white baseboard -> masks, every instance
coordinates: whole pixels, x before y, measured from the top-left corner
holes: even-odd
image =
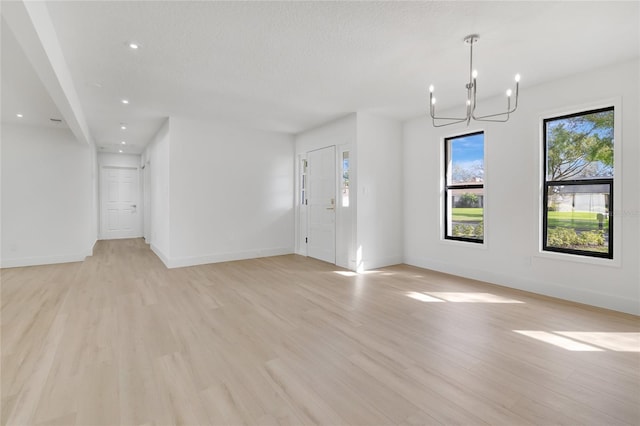
[[[272,248],[252,250],[239,252],[212,254],[199,256],[176,258],[170,258],[166,263],[164,259],[162,260],[168,268],[175,268],[193,266],[197,265],[215,263],[250,259],[282,255],[295,253],[292,247],[288,247],[286,248]]]
[[[156,246],[152,243],[150,246],[151,250],[156,254],[167,268],[170,268],[169,263],[170,265],[170,261],[167,255],[166,255]]]
[[[101,240],[111,240],[126,239],[130,239],[143,238],[143,236],[142,235],[138,235],[118,236],[111,236],[105,237],[107,236],[100,235],[98,239]]]
[[[399,255],[378,259],[362,259],[362,266],[361,270],[366,271],[400,264],[404,263],[403,256]]]
[[[85,257],[88,257],[93,256],[94,250],[95,250],[95,246],[98,240],[96,239],[91,245],[85,252]]]
[[[74,254],[54,255],[46,256],[37,256],[8,259],[0,259],[0,268],[7,268],[20,267],[44,265],[64,263],[80,262],[84,261],[86,257],[93,256],[93,253],[97,239],[91,243],[89,247],[84,250],[80,253]]]
[[[404,263],[410,265],[463,277],[482,281],[497,285],[584,304],[636,315],[640,315],[640,307],[637,300],[629,299],[613,295],[568,287],[558,283],[542,282],[523,277],[515,277],[493,272],[463,267],[458,264],[434,261],[428,259],[413,257],[405,257]]]
[[[2,259],[0,262],[0,268],[8,268],[32,266],[77,262],[83,262],[87,256],[85,250],[83,253],[79,254],[56,255],[48,256],[43,256],[29,257],[10,259]]]

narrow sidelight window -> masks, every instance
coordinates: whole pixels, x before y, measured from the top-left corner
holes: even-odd
[[[559,252],[592,257],[613,258],[613,217],[609,214],[613,209],[614,153],[614,108],[610,107],[563,116],[544,119],[543,124],[544,161],[542,246],[544,251]]]
[[[477,132],[470,134],[452,137],[445,139],[445,163],[444,216],[445,220],[444,233],[445,239],[482,243],[484,239],[484,132]]]
[[[350,183],[349,172],[350,168],[349,151],[342,151],[341,174],[341,203],[342,207],[349,207],[350,201],[350,196],[349,192],[350,188]]]
[[[306,189],[307,183],[307,165],[308,167],[307,159],[300,159],[300,171],[299,192],[300,190],[299,197],[299,202],[302,206],[306,204],[306,199],[307,193],[306,194],[307,187]]]

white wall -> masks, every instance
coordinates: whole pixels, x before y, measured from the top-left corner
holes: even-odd
[[[350,149],[350,177],[352,189],[356,187],[357,152],[356,154],[357,128],[356,114],[354,113],[299,134],[295,138],[295,144],[296,158],[311,151],[331,146],[336,146],[336,152],[339,153],[341,148]],[[349,208],[341,207],[339,202],[337,203],[336,216],[336,264],[349,269],[356,270],[356,260],[355,243],[356,239],[355,218],[357,207],[357,191],[352,191]],[[296,220],[296,240],[298,244],[295,251],[300,254],[306,255],[306,250],[302,246],[304,239],[304,233],[305,224],[300,222],[301,216],[299,211]]]
[[[79,261],[92,254],[92,249],[96,239],[95,224],[95,191],[94,168],[95,156],[93,148],[79,142],[68,129],[16,125],[3,123],[1,133],[2,139],[1,180],[1,261],[2,267],[20,266]]]
[[[356,114],[352,113],[343,117],[327,123],[320,126],[303,132],[296,135],[295,140],[295,150],[296,154],[302,153],[323,148],[328,146],[355,145],[356,141]]]
[[[546,84],[521,90],[520,108],[508,123],[471,125],[467,131],[485,130],[486,166],[485,247],[441,240],[441,186],[443,137],[465,131],[464,125],[435,129],[424,116],[404,124],[404,223],[405,262],[410,264],[593,305],[640,314],[640,286],[639,259],[640,214],[639,135],[638,128],[639,66],[637,61],[588,72]],[[602,104],[609,100],[618,101],[622,107],[615,112],[622,115],[622,140],[614,141],[620,152],[615,168],[620,177],[614,200],[614,215],[618,248],[614,261],[595,259],[576,261],[576,256],[539,254],[540,171],[540,123],[543,116]],[[489,109],[500,107],[492,100],[488,104]]]
[[[121,154],[100,152],[98,155],[98,162],[100,166],[123,167],[140,167],[141,159],[141,155],[137,154]]]
[[[145,215],[149,220],[149,227],[148,242],[153,250],[165,264],[169,263],[171,253],[170,248],[170,155],[170,122],[168,118],[155,135],[142,156],[142,161],[145,165],[145,170],[149,167],[149,206],[145,206],[145,211],[149,211]]]
[[[293,192],[294,145],[292,136],[280,133],[260,131],[207,122],[171,117],[170,122],[170,246],[168,266],[174,267],[292,253],[294,233]],[[159,167],[151,158],[152,171]]]
[[[357,113],[357,191],[358,195],[357,220],[357,260],[356,271],[368,270],[403,262],[403,182],[402,159],[402,124],[397,121],[364,113]]]

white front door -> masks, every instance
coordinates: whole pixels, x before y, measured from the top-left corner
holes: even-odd
[[[139,176],[137,168],[117,167],[103,167],[101,169],[101,189],[100,193],[101,205],[101,215],[100,219],[101,239],[135,238],[141,236],[141,220],[138,212],[139,200]]]
[[[335,219],[336,195],[335,147],[331,146],[308,153],[308,194],[307,198],[308,206],[308,240],[307,244],[308,256],[335,264]]]

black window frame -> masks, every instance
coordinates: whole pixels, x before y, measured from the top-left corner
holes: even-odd
[[[582,179],[554,180],[548,180],[547,128],[547,123],[563,119],[609,111],[613,112],[614,120],[614,135],[615,133],[615,106],[611,106],[583,111],[574,113],[545,118],[543,120],[542,130],[543,136],[543,172],[542,177],[543,183],[542,218],[542,251],[549,252],[554,252],[589,257],[609,259],[613,259],[614,253],[613,248],[614,236],[613,231],[614,215],[610,213],[614,211],[614,177],[608,178],[604,177],[600,178]],[[608,252],[599,252],[558,247],[547,246],[548,228],[548,202],[549,188],[555,186],[587,186],[590,185],[609,185],[608,222]],[[614,154],[614,171],[616,166],[616,159]]]
[[[448,223],[449,223],[448,215],[449,211],[449,190],[466,189],[482,189],[484,194],[484,182],[477,184],[470,184],[458,185],[450,184],[449,179],[449,167],[450,145],[449,141],[466,137],[482,134],[483,136],[483,165],[484,163],[484,130],[461,134],[455,136],[445,137],[444,142],[444,226],[444,239],[449,240],[475,243],[478,244],[484,244],[484,231],[482,238],[472,238],[449,235]],[[484,196],[483,197],[483,228],[484,226]]]

